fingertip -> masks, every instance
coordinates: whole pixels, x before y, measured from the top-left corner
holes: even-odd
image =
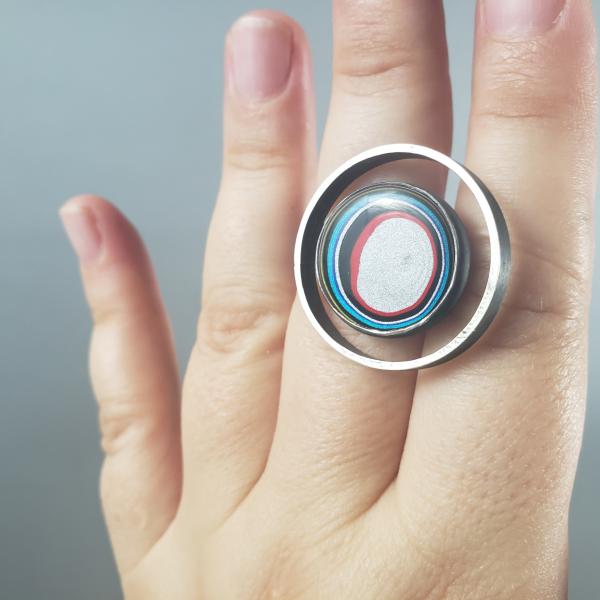
[[[74,211],[76,211],[82,208],[92,208],[96,205],[103,205],[110,204],[105,198],[91,193],[83,193],[72,196],[66,200],[60,208],[59,213]]]
[[[574,51],[596,45],[596,28],[592,2],[588,0],[551,0],[547,2],[538,2],[534,0],[520,1],[512,0],[508,3],[504,0],[478,0],[476,12],[477,37],[507,43],[529,42],[534,41],[539,45],[545,45],[548,50],[562,44],[560,51],[563,55],[567,51],[567,58]]]
[[[233,23],[227,35],[225,54],[223,183],[232,182],[231,174],[243,172],[265,172],[274,166],[299,168],[303,178],[313,180],[316,158],[316,124],[311,57],[305,34],[300,25],[286,14],[272,10],[256,10],[244,14]]]
[[[136,229],[120,210],[112,203],[103,197],[92,194],[81,194],[72,197],[65,202],[58,211],[67,235],[82,267],[104,267],[110,264],[127,262],[145,257],[146,253],[141,239]]]
[[[298,89],[306,89],[306,84],[298,85],[307,78],[307,67],[310,63],[308,56],[308,46],[305,33],[299,23],[284,13],[272,10],[254,10],[241,15],[231,26],[226,36],[225,53],[225,70],[227,95],[242,107],[256,107],[280,98],[286,98],[297,95]]]
[[[304,30],[300,23],[292,17],[284,12],[272,9],[255,9],[246,12],[239,16],[231,25],[227,34],[227,38],[237,27],[245,25],[250,20],[261,20],[269,22],[284,29],[288,29],[294,36],[294,41],[304,41],[306,37]]]
[[[77,196],[67,201],[59,210],[59,215],[68,238],[79,260],[82,265],[92,264],[101,258],[103,241],[96,214],[89,196]]]

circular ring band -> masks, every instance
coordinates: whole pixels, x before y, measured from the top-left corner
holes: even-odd
[[[463,166],[444,154],[427,147],[409,144],[391,144],[370,149],[354,157],[335,170],[319,187],[312,198],[302,218],[295,246],[294,267],[297,290],[300,302],[314,328],[329,345],[346,357],[360,364],[377,369],[402,371],[430,367],[443,363],[459,355],[475,343],[487,329],[498,312],[507,287],[511,263],[510,240],[506,222],[497,201],[479,178]],[[335,203],[347,187],[363,174],[381,165],[405,159],[424,159],[439,163],[458,176],[472,193],[483,215],[490,242],[490,262],[487,283],[479,304],[470,320],[456,336],[436,351],[418,358],[404,361],[388,361],[380,360],[361,351],[342,336],[330,319],[322,303],[319,288],[317,270],[317,249],[322,226]]]

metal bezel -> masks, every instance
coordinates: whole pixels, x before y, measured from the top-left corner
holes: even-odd
[[[487,329],[498,312],[508,284],[511,260],[509,233],[501,209],[492,194],[478,178],[466,168],[441,152],[422,146],[410,144],[391,144],[370,149],[354,157],[343,164],[324,180],[313,196],[302,218],[296,241],[294,257],[294,269],[299,300],[313,327],[330,346],[354,362],[377,369],[402,371],[430,367],[447,361],[463,352],[475,343]],[[490,262],[487,283],[479,304],[470,320],[456,336],[436,351],[418,358],[404,361],[387,361],[378,359],[363,352],[346,340],[337,329],[329,317],[322,303],[316,270],[317,247],[322,226],[331,210],[345,189],[360,176],[378,166],[400,160],[421,158],[439,163],[458,176],[472,193],[483,215],[490,242]]]

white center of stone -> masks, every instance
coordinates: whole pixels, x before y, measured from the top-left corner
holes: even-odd
[[[429,236],[423,227],[411,220],[403,218],[390,218],[379,224],[368,238],[361,252],[356,285],[358,292],[366,304],[372,309],[386,313],[395,313],[414,305],[423,294],[431,278],[434,266],[434,253]]]

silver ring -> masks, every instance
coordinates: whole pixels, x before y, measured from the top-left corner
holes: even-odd
[[[433,149],[411,144],[391,144],[370,149],[354,157],[335,170],[319,187],[313,196],[301,220],[295,247],[294,268],[299,300],[312,325],[325,341],[338,352],[357,363],[377,369],[402,371],[429,367],[443,363],[464,352],[484,334],[498,312],[508,284],[511,260],[510,240],[506,222],[497,201],[479,178],[453,159]],[[479,304],[470,320],[456,336],[436,351],[415,359],[400,361],[380,360],[361,351],[344,338],[332,322],[323,304],[322,297],[336,314],[354,328],[369,334],[385,337],[411,334],[441,317],[459,298],[467,278],[469,258],[468,240],[460,222],[449,205],[421,189],[401,182],[381,182],[364,188],[337,202],[346,188],[363,174],[378,166],[396,161],[415,158],[433,161],[442,165],[459,177],[472,193],[483,215],[490,242],[490,259],[488,279]],[[341,253],[350,256],[347,248],[353,245],[342,240],[344,231],[351,237],[352,226],[364,211],[373,207],[381,213],[394,210],[396,215],[404,217],[407,221],[403,224],[397,219],[400,234],[410,234],[417,252],[429,238],[433,248],[426,251],[427,262],[414,272],[428,293],[419,292],[421,303],[411,304],[412,313],[388,307],[383,293],[374,286],[371,290],[374,300],[360,302],[348,297],[353,291],[358,296],[359,290],[340,280],[340,273],[349,278],[350,268],[335,269]],[[377,243],[373,235],[362,247],[361,265],[372,263],[374,268],[392,267],[400,254],[391,254],[386,263],[377,257]],[[385,187],[386,207],[377,206],[376,193]],[[406,304],[406,289],[400,289],[397,296]],[[371,307],[383,302],[382,312]],[[419,227],[414,226],[407,219],[415,221]],[[360,232],[360,226],[355,224],[354,229]]]

